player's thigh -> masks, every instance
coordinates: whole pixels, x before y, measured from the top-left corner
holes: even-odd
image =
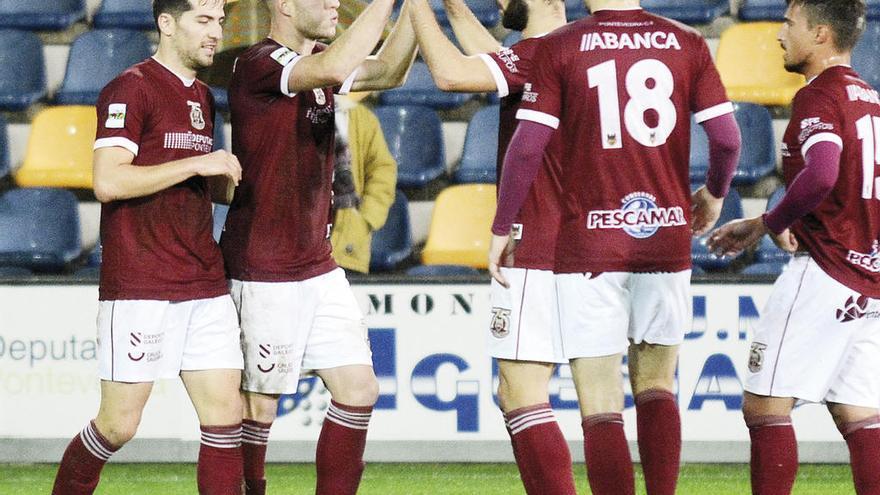
[[[556,363],[550,363],[526,361],[515,361],[503,359],[498,359],[499,371],[499,382],[498,395],[501,409],[506,412],[537,404],[548,402],[549,393],[548,388],[550,379],[556,367]]]
[[[667,345],[651,344],[644,341],[638,344],[632,343],[628,350],[628,364],[630,380],[634,396],[647,390],[656,389],[673,390],[675,371],[677,364],[679,345]]]
[[[622,376],[622,353],[605,356],[573,359],[570,363],[573,377],[578,397],[581,413],[584,417],[596,414],[622,412],[624,405],[624,396]]]
[[[847,366],[856,326],[837,318],[837,309],[852,295],[852,291],[827,275],[808,257],[795,257],[774,284],[773,290],[757,324],[750,351],[748,369],[744,382],[744,389],[756,395],[787,398],[792,397],[810,402],[820,402],[830,398],[840,399],[833,394],[835,384]],[[846,398],[847,392],[840,388],[841,397]]]
[[[363,315],[355,297],[341,269],[337,269],[313,281],[311,290],[320,295],[303,357],[303,370],[315,370],[324,381],[334,398],[341,402],[344,398],[361,402],[372,402],[378,394],[378,386],[372,367],[372,355],[370,349],[368,332]]]
[[[568,359],[600,357],[624,353],[628,345],[627,330],[630,322],[628,290],[625,286],[630,275],[622,272],[609,272],[594,277],[588,273],[560,274],[556,276],[559,307],[559,318],[565,356]]]
[[[794,407],[796,400],[790,397],[775,397],[760,395],[749,392],[744,392],[743,397],[743,414],[747,421],[751,419],[766,416],[788,416]]]
[[[567,363],[563,350],[562,335],[559,323],[559,311],[555,276],[552,271],[520,268],[501,268],[502,272],[509,283],[509,287],[505,288],[492,279],[491,286],[491,310],[487,335],[487,346],[490,356],[500,359],[519,361],[530,361],[552,363]]]
[[[662,346],[676,346],[682,343],[685,335],[692,325],[692,301],[690,285],[691,269],[677,272],[645,273],[632,273],[627,284],[630,317],[629,321],[628,338],[636,344],[645,342]]]
[[[241,332],[241,350],[244,360],[241,390],[272,396],[296,393],[302,366],[302,359],[311,330],[318,296],[306,287],[306,281],[270,283],[232,280],[230,284],[232,297],[239,313]],[[258,407],[263,401],[256,400],[254,407]]]
[[[121,446],[133,437],[140,423],[143,411],[152,389],[153,382],[127,383],[101,380],[101,396],[99,410],[95,420],[98,431],[115,446]]]
[[[196,411],[200,424],[205,425],[228,425],[240,422],[242,418],[242,399],[239,391],[241,380],[241,371],[237,369],[209,369],[194,371],[183,371],[179,374]]]

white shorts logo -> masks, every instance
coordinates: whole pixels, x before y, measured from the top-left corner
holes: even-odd
[[[500,339],[506,337],[509,333],[511,310],[495,307],[492,310],[492,319],[490,325],[490,329],[493,336]]]
[[[755,373],[759,372],[762,369],[764,361],[764,351],[767,347],[767,345],[757,342],[753,342],[751,346],[748,365],[750,372]]]
[[[105,128],[112,129],[122,129],[125,125],[125,121],[127,105],[119,103],[113,103],[108,106],[108,116],[105,124]]]
[[[621,201],[622,205],[620,209],[610,210],[594,210],[589,212],[587,218],[587,228],[592,229],[621,229],[632,237],[640,239],[651,237],[662,227],[686,226],[686,222],[683,208],[677,206],[673,207],[657,207],[656,197],[646,192],[634,192],[624,197]]]

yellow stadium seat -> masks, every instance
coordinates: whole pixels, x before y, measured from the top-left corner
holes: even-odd
[[[426,245],[422,253],[422,260],[425,265],[446,264],[464,265],[479,268],[487,268],[489,246],[491,238],[491,224],[496,210],[496,189],[495,185],[479,184],[449,186],[437,196],[434,208]]]
[[[23,164],[15,174],[16,183],[23,187],[92,188],[92,158],[97,122],[96,112],[94,106],[60,106],[47,108],[39,112],[32,122],[31,131]]]
[[[783,50],[776,38],[782,24],[770,22],[737,23],[722,33],[716,59],[716,63],[728,96],[731,100],[768,105],[786,106],[790,104],[795,94],[805,83],[804,77],[799,74],[786,72],[783,65]]]

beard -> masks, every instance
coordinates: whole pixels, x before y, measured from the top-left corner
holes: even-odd
[[[804,69],[807,64],[805,60],[795,62],[788,62],[784,63],[784,67],[786,71],[793,73],[802,74],[804,73]]]
[[[502,22],[503,27],[516,31],[523,31],[528,23],[529,13],[527,4],[522,0],[510,0],[506,8],[503,13]]]

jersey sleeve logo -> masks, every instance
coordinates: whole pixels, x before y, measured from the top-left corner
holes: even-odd
[[[533,91],[532,90],[532,83],[525,83],[521,99],[521,101],[531,103],[535,103],[538,98],[538,93]]]
[[[820,131],[829,131],[834,130],[834,124],[823,122],[820,117],[810,117],[810,118],[801,119],[800,126],[801,131],[798,137],[799,144],[802,144],[813,134]]]
[[[502,61],[506,69],[511,73],[518,73],[519,71],[516,64],[520,59],[511,49],[506,47],[502,47],[501,49],[496,52],[497,57]]]
[[[125,124],[126,111],[127,105],[120,103],[113,103],[108,106],[108,116],[105,124],[105,128],[112,129],[120,129],[124,128]]]
[[[282,47],[277,49],[270,54],[270,57],[279,63],[280,65],[285,66],[297,56],[297,53],[285,47]]]

